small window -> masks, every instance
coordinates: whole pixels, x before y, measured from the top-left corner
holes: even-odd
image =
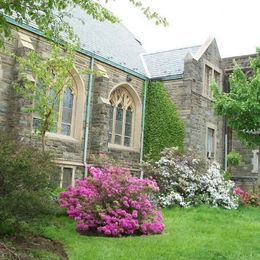
[[[73,175],[73,169],[71,168],[65,168],[64,166],[62,174],[62,188],[66,188],[71,185],[72,185]]]
[[[205,93],[208,97],[212,97],[212,92],[210,86],[212,79],[212,75],[213,71],[211,67],[210,69],[210,67],[206,65],[205,68]]]
[[[134,108],[135,108],[133,100],[129,92],[124,88],[118,88],[111,93],[110,100],[111,106],[109,110],[109,143],[129,147],[133,146],[133,124]]]
[[[207,157],[208,159],[212,159],[215,158],[215,129],[209,128],[207,130]]]
[[[220,86],[220,73],[216,71],[214,71],[214,79],[218,86]]]
[[[73,185],[74,185],[74,182],[75,168],[63,166],[61,166],[60,169],[60,174],[51,176],[51,179],[55,186],[66,189],[68,186]]]
[[[219,87],[221,87],[221,76],[220,69],[219,69],[215,66],[212,64],[213,65],[208,65],[208,61],[207,64],[205,64],[204,78],[203,93],[206,97],[211,98],[212,98],[213,93],[212,92],[210,85],[214,79],[215,83],[216,82]]]

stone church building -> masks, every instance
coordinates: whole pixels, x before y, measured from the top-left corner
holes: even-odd
[[[234,58],[246,71],[248,67],[248,56],[236,57],[221,59],[216,40],[211,38],[201,45],[152,53],[147,53],[131,32],[120,23],[98,22],[78,11],[77,16],[85,20],[85,25],[73,18],[71,22],[75,32],[80,36],[81,48],[76,54],[74,70],[70,72],[74,83],[64,90],[58,108],[58,116],[54,131],[47,134],[46,146],[57,154],[57,162],[61,169],[59,180],[61,188],[74,183],[75,179],[81,177],[86,166],[91,163],[92,155],[105,154],[117,160],[130,162],[130,168],[134,171],[138,171],[139,165],[143,158],[144,109],[145,103],[143,92],[149,81],[162,81],[185,124],[185,147],[190,148],[200,156],[217,161],[225,168],[227,151],[234,149],[240,152],[243,159],[241,167],[234,174],[233,178],[240,183],[255,183],[259,177],[259,150],[246,148],[238,141],[227,127],[224,119],[215,115],[212,106],[212,93],[209,86],[212,79],[216,80],[223,91],[227,90],[227,77],[231,72]],[[36,114],[24,112],[23,108],[32,105],[25,101],[15,100],[10,86],[17,78],[17,74],[15,61],[4,54],[0,54],[0,127],[14,130],[19,134],[19,138],[25,142],[32,142],[33,131],[39,121]],[[33,50],[47,56],[50,49],[48,43],[42,36],[41,32],[31,25],[18,24],[10,17],[8,20],[14,27],[12,39],[6,43],[6,47],[17,54],[23,55],[25,51]],[[102,72],[96,76],[92,75],[82,76],[78,71],[92,69]]]

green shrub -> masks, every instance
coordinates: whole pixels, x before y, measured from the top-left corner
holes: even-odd
[[[228,170],[223,172],[223,176],[225,180],[230,180],[231,178],[231,172]]]
[[[232,151],[228,153],[227,158],[228,168],[226,172],[224,174],[224,178],[226,178],[230,179],[232,175],[232,169],[235,167],[239,166],[241,161],[241,155],[237,152],[233,150]]]
[[[148,86],[146,106],[145,128],[144,133],[144,150],[146,158],[156,160],[160,158],[160,153],[164,148],[175,147],[179,147],[179,149],[183,149],[184,133],[184,125],[180,118],[178,114],[175,106],[171,100],[165,88],[162,83],[158,82],[153,82]]]
[[[50,153],[41,151],[35,148],[20,143],[0,132],[0,224],[1,222],[0,229],[4,226],[7,229],[17,231],[24,225],[35,219],[43,217],[45,215],[51,214],[56,210],[56,206],[49,195],[52,188],[50,181],[50,174],[54,174],[57,168],[54,163],[53,157]],[[5,230],[0,230],[1,233],[5,233]]]
[[[234,151],[229,152],[229,154],[227,156],[227,161],[229,166],[234,167],[239,166],[241,161],[241,155],[237,152],[233,150]]]

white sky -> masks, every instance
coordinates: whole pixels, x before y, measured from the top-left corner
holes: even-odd
[[[260,47],[260,0],[159,0],[144,0],[143,2],[148,4],[152,9],[160,13],[160,15],[165,16],[170,24],[168,27],[157,26],[152,22],[147,20],[141,12],[135,8],[126,0],[110,0],[106,7],[118,16],[128,29],[140,40],[147,51],[158,51],[184,47],[203,44],[209,36],[215,37],[217,41],[221,56],[224,57],[247,54],[255,53],[256,47]]]

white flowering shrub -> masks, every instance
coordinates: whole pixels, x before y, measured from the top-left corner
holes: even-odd
[[[217,163],[208,164],[204,159],[195,159],[193,154],[183,154],[176,148],[167,148],[162,152],[162,156],[160,160],[153,164],[146,164],[146,172],[154,178],[155,178],[160,188],[160,192],[157,197],[158,203],[163,207],[168,207],[176,205],[183,207],[194,206],[204,204],[215,207],[223,207],[229,209],[236,209],[238,206],[238,196],[233,193],[234,183],[233,181],[226,181],[223,176]]]

